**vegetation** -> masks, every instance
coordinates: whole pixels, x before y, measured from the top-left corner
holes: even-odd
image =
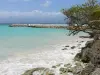
[[[100,29],[100,6],[97,0],[87,0],[87,2],[83,4],[79,5],[72,6],[71,8],[67,9],[62,9],[62,13],[66,16],[66,19],[64,20],[66,20],[69,27],[69,31],[70,31],[69,35],[74,35],[80,32],[80,31],[90,34],[91,37],[94,37],[95,35],[95,31]]]

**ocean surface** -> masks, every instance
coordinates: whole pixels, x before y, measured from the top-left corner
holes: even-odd
[[[69,54],[69,50],[67,53],[67,51],[65,52],[61,50],[62,45],[74,44],[77,40],[78,42],[78,36],[81,35],[87,35],[83,33],[81,33],[75,36],[67,36],[69,31],[65,29],[61,29],[45,28],[39,28],[21,27],[9,27],[9,25],[0,25],[0,75],[21,75],[24,71],[34,67],[47,66],[45,67],[61,62],[70,60],[71,56],[67,55]],[[71,52],[73,52],[72,50]]]
[[[7,25],[0,25],[0,58],[3,58],[13,55],[13,54],[21,52],[34,51],[38,50],[38,49],[42,51],[44,47],[46,49],[47,47],[51,47],[51,45],[58,43],[62,41],[63,42],[66,37],[67,39],[66,32],[67,34],[67,30],[61,29],[51,29],[47,28],[49,29],[43,28],[36,28],[20,27],[10,27]]]
[[[52,46],[59,44],[64,44],[62,43],[68,42],[66,41],[72,38],[66,35],[68,35],[68,30],[62,29],[45,28],[37,28],[21,27],[9,27],[9,25],[0,25],[0,56],[1,60],[3,57],[3,59],[18,53],[22,53],[27,52],[25,53],[32,51],[36,52],[37,51],[50,50],[48,49],[54,50],[50,48],[54,48]]]

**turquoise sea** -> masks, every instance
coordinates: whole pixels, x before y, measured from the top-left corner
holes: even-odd
[[[38,28],[22,27],[9,27],[9,25],[0,25],[0,58],[4,58],[3,59],[13,55],[17,53],[20,53],[33,51],[36,52],[34,51],[39,51],[48,50],[48,48],[52,50],[53,47],[51,46],[58,44],[62,44],[66,42],[68,42],[66,41],[72,38],[68,36],[67,37],[68,32],[69,31],[65,29],[61,29],[45,28]]]
[[[0,25],[0,75],[20,75],[26,71],[27,70],[32,68],[41,67],[46,67],[50,68],[53,65],[65,62],[66,63],[70,62],[74,57],[75,56],[71,54],[73,53],[73,54],[77,53],[77,50],[79,49],[71,50],[70,48],[67,50],[63,51],[62,48],[63,48],[67,45],[74,46],[72,45],[77,45],[79,40],[81,39],[77,38],[80,36],[78,35],[87,35],[83,33],[81,33],[75,36],[67,36],[68,34],[68,30],[64,29],[60,29],[46,28],[40,28],[22,27],[9,27],[9,25]],[[83,40],[82,38],[81,40]],[[56,75],[58,75],[57,73]]]
[[[68,39],[67,33],[68,31],[64,29],[55,29],[51,28],[53,29],[47,28],[36,28],[20,27],[9,27],[9,25],[0,25],[0,58],[7,58],[8,56],[12,56],[13,54],[26,52],[33,51],[42,50],[40,51],[45,50],[50,47],[51,49],[51,46],[59,43],[62,43],[66,40],[64,39]]]

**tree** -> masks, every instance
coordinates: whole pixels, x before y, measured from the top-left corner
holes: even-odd
[[[95,29],[93,28],[98,28],[92,23],[96,23],[95,22],[98,24],[100,22],[97,21],[93,22],[94,20],[93,18],[95,17],[95,21],[96,20],[98,19],[99,20],[99,18],[97,18],[97,16],[93,16],[96,12],[97,15],[97,11],[99,15],[99,12],[98,11],[100,10],[100,6],[98,2],[96,1],[98,0],[87,0],[87,2],[83,4],[74,6],[68,9],[62,9],[62,13],[66,16],[67,23],[69,27],[68,29],[70,30],[70,34],[69,35],[73,34],[74,35],[80,32],[81,31],[87,33],[92,36],[95,36],[92,34],[94,34],[93,30]]]

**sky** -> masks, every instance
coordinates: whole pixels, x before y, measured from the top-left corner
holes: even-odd
[[[74,5],[83,3],[87,0],[0,0],[0,23],[65,23],[64,18],[66,17],[59,11],[63,8],[69,8]]]

